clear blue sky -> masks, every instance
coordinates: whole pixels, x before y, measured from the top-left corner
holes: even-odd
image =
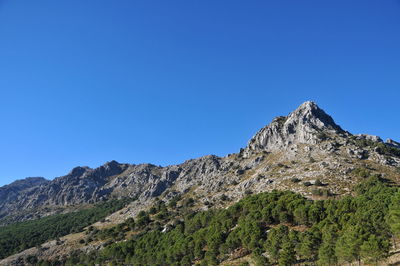
[[[238,151],[258,129],[270,122],[275,116],[287,114],[306,100],[314,100],[344,128],[353,133],[370,133],[399,140],[400,70],[400,0],[350,0],[199,1],[67,0],[0,0],[0,185],[29,176],[41,176],[52,178],[66,174],[72,168],[81,164],[96,167],[112,159],[122,162],[137,163],[150,162],[156,164],[166,165],[209,154],[223,155]]]

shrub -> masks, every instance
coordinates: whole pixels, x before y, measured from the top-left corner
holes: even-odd
[[[183,205],[186,207],[190,207],[194,205],[195,202],[193,198],[189,198],[185,200]]]
[[[322,196],[322,190],[320,189],[314,189],[311,191],[312,195],[317,196]]]
[[[308,181],[304,182],[303,185],[307,187],[312,186],[312,183]]]
[[[249,195],[253,194],[252,190],[248,189],[245,190],[245,195]]]
[[[353,170],[352,173],[357,176],[364,178],[368,178],[371,174],[371,171],[365,168],[357,168]]]
[[[149,213],[152,214],[152,215],[157,213],[157,208],[154,206],[153,206],[149,209]]]
[[[321,179],[316,179],[315,183],[313,184],[316,186],[321,186],[324,184],[319,180]]]

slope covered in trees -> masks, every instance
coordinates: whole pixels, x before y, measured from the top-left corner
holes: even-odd
[[[127,200],[112,200],[107,202],[101,203],[91,208],[65,214],[54,215],[35,220],[18,223],[3,227],[0,227],[0,259],[28,248],[37,246],[49,240],[75,232],[79,232],[85,227],[93,223],[122,208],[127,202]]]
[[[64,263],[68,265],[90,265],[107,263],[141,265],[189,265],[193,263],[204,265],[215,265],[223,261],[250,254],[253,261],[259,265],[275,264],[286,265],[301,262],[309,262],[327,265],[363,260],[369,262],[375,262],[388,256],[394,236],[398,236],[400,231],[400,193],[398,188],[392,187],[383,180],[375,176],[369,178],[357,187],[353,197],[347,196],[337,200],[332,199],[315,201],[309,200],[296,193],[277,191],[248,196],[239,202],[226,209],[210,210],[193,213],[185,209],[185,202],[179,208],[175,206],[176,201],[169,205],[159,202],[147,212],[142,212],[135,220],[131,219],[116,227],[104,230],[90,229],[87,233],[89,242],[100,238],[109,244],[104,249],[87,254],[76,252]],[[51,263],[42,261],[43,266]],[[118,241],[127,238],[127,241]]]

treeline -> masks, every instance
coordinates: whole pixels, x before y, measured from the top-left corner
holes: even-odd
[[[4,258],[15,253],[22,251],[28,248],[37,246],[49,240],[54,239],[72,233],[82,231],[87,226],[102,219],[108,215],[124,207],[129,200],[125,199],[123,200],[112,200],[98,204],[90,208],[65,214],[54,215],[35,220],[17,223],[8,226],[0,227],[0,259]]]

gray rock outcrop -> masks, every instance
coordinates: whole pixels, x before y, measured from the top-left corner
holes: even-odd
[[[285,150],[295,144],[315,144],[326,138],[330,134],[348,134],[337,125],[332,118],[316,105],[314,102],[309,101],[304,103],[297,109],[286,117],[277,117],[268,125],[259,131],[250,141],[246,149],[247,152],[264,150],[269,151]]]
[[[384,141],[379,137],[380,136],[365,134],[357,134],[359,135],[355,135],[357,139],[362,139],[371,141],[376,142],[380,142],[380,143]]]

